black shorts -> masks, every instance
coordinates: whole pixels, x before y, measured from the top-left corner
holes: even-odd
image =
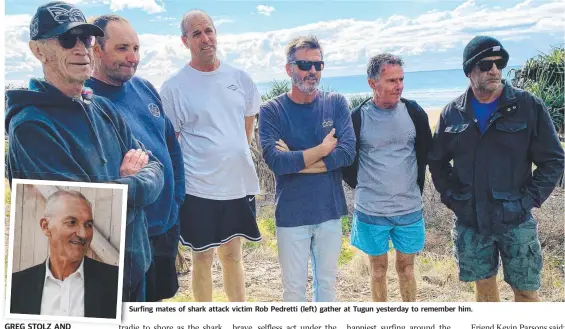
[[[173,297],[178,290],[179,286],[176,268],[176,258],[178,249],[180,226],[177,221],[169,230],[162,234],[150,238],[152,249],[152,262],[146,274],[146,302],[153,302]]]
[[[256,222],[255,203],[255,196],[248,196],[243,198],[231,200],[216,200],[206,199],[190,195],[186,195],[184,202],[179,211],[179,218],[181,231],[180,235],[182,244],[189,247],[195,251],[204,251],[211,248],[217,247],[228,242],[235,237],[243,237],[251,241],[261,241],[261,236]]]

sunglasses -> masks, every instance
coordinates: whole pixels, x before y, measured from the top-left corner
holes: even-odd
[[[59,42],[60,46],[66,49],[70,49],[74,48],[77,42],[77,40],[79,40],[83,43],[86,48],[90,48],[94,46],[95,42],[95,37],[91,35],[78,35],[66,33],[61,35],[60,34],[57,38],[58,42]]]
[[[313,64],[314,66],[316,71],[322,71],[324,67],[324,61],[315,61],[295,60],[297,61],[292,61],[288,63],[291,64],[296,64],[299,69],[303,71],[309,71],[311,68]]]
[[[490,70],[495,63],[497,67],[500,71],[501,70],[505,68],[507,64],[507,60],[500,58],[502,59],[492,60],[482,60],[476,63],[477,66],[481,72],[486,72]]]

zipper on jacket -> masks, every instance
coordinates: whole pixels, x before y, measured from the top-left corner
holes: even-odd
[[[91,120],[89,115],[83,104],[80,100],[73,99],[73,102],[75,102],[79,104],[87,118],[90,124],[89,126],[95,137],[96,141],[96,148],[100,155],[100,158],[105,166],[108,162],[105,156],[101,145],[100,138],[96,131],[94,122]]]

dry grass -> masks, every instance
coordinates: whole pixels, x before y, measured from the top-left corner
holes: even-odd
[[[474,300],[474,284],[459,281],[457,265],[453,256],[453,244],[451,240],[452,213],[439,202],[439,196],[428,179],[424,194],[424,213],[426,220],[426,242],[424,250],[416,258],[415,270],[418,289],[417,300],[428,302],[457,302]],[[246,295],[249,301],[270,302],[282,301],[282,285],[276,251],[276,237],[274,233],[274,210],[271,197],[258,198],[258,223],[264,239],[257,243],[245,243],[244,248],[244,263],[246,270]],[[544,301],[559,302],[565,301],[564,292],[564,220],[563,190],[557,188],[541,209],[536,209],[533,214],[539,224],[539,235],[543,250],[544,267],[542,273],[542,287],[539,292]],[[369,264],[366,255],[349,245],[348,226],[351,217],[342,219],[342,226],[345,231],[337,283],[336,300],[341,301],[371,301]],[[388,293],[390,301],[401,301],[394,265],[394,249],[389,252]],[[216,259],[213,266],[214,288],[214,301],[227,301],[223,290],[220,264]],[[513,301],[512,289],[503,280],[503,274],[501,269],[497,277],[502,301]],[[181,283],[180,300],[185,301],[191,300],[190,275],[184,275],[179,278]],[[349,210],[353,209],[353,190],[345,187]],[[311,290],[312,278],[310,270],[307,285],[307,299],[311,301]]]

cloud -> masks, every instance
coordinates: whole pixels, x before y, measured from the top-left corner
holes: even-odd
[[[267,16],[271,16],[271,14],[274,10],[275,12],[275,8],[271,6],[260,5],[256,7],[259,14],[261,14]]]
[[[217,27],[221,25],[228,24],[228,23],[232,23],[235,21],[231,19],[225,19],[221,18],[219,19],[213,19],[214,25]]]
[[[128,0],[110,0],[110,9],[113,11],[119,11],[123,10],[127,8],[133,9],[134,8],[138,8],[143,10],[151,14],[156,13],[163,12],[165,11],[164,4],[161,3],[160,5],[154,0],[138,0],[134,1]]]
[[[268,31],[218,35],[218,57],[225,62],[248,71],[256,81],[270,81],[286,77],[284,48],[289,41],[298,36],[312,34],[318,37],[324,48],[324,59],[326,63],[325,76],[362,74],[370,57],[380,52],[390,52],[403,56],[407,71],[459,68],[463,49],[467,42],[477,34],[490,35],[499,39],[511,53],[511,64],[521,64],[526,58],[534,55],[544,47],[562,42],[565,17],[559,14],[565,10],[565,3],[557,1],[524,1],[510,8],[494,10],[492,6],[478,5],[473,1],[468,1],[453,10],[427,12],[414,16],[395,15],[374,20],[342,19],[315,22],[290,28]],[[186,64],[190,58],[190,53],[183,45],[178,35],[141,34],[141,62],[137,72],[159,87],[166,78]],[[26,48],[29,37],[29,15],[9,16],[5,18],[6,38],[6,71],[12,79],[21,79],[20,74],[28,74],[39,67],[39,63]],[[230,19],[222,15],[217,20]]]

